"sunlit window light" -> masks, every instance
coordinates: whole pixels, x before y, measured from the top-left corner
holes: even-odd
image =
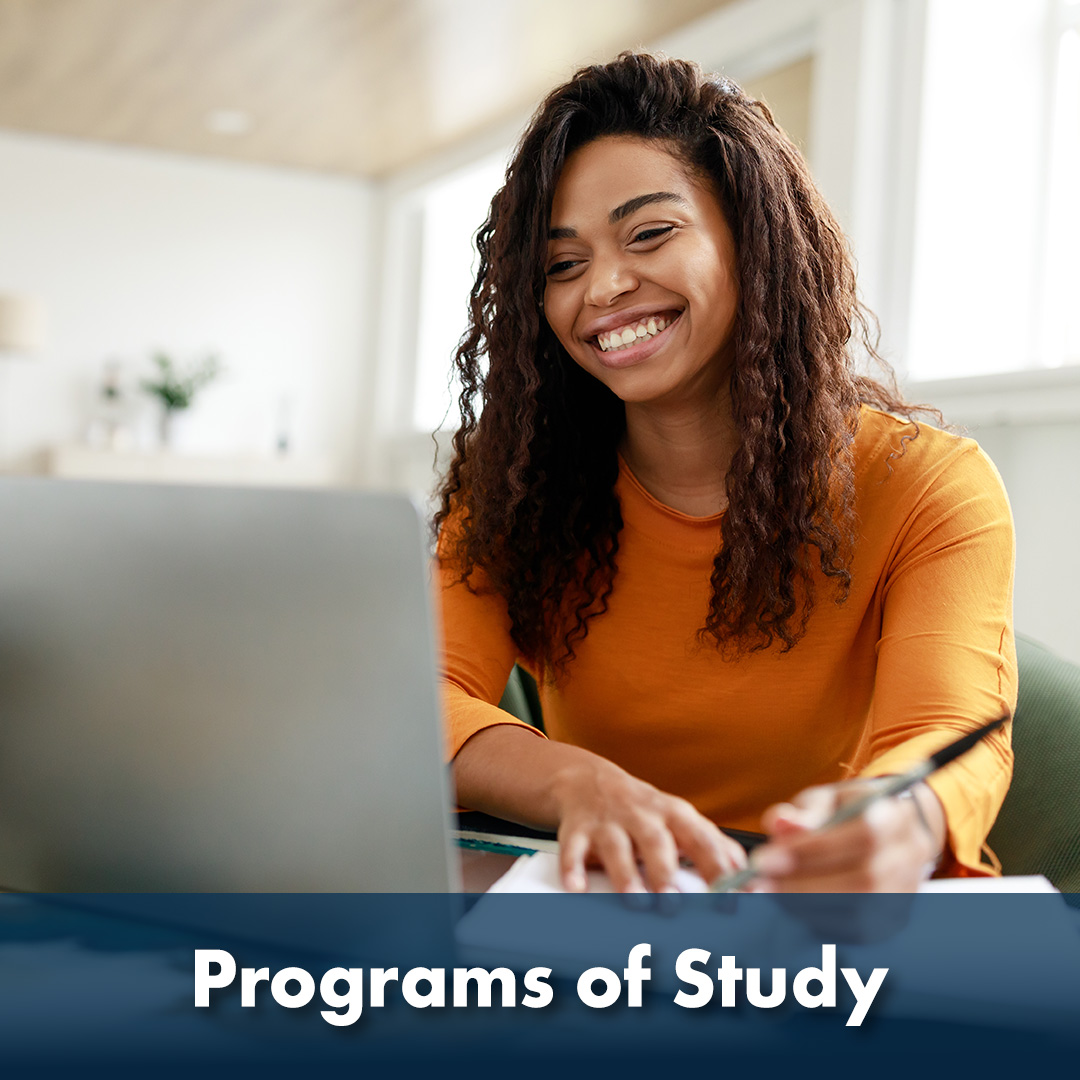
[[[440,427],[456,427],[460,419],[456,398],[460,388],[456,380],[450,381],[452,355],[467,325],[468,298],[479,259],[472,239],[487,215],[491,199],[503,181],[506,157],[502,152],[480,161],[432,186],[423,199],[422,249],[417,338],[416,385],[413,406],[413,423],[418,430],[431,431]]]
[[[1071,28],[1063,34],[1059,45],[1049,174],[1047,251],[1043,338],[1045,363],[1049,366],[1080,362],[1080,312],[1075,300],[1080,294],[1080,260],[1076,257],[1080,246],[1080,168],[1080,32]]]

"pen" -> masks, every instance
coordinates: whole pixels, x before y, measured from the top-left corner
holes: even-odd
[[[838,807],[826,821],[813,832],[822,832],[859,816],[874,803],[909,789],[969,750],[986,736],[1010,720],[1010,715],[1006,714],[961,737],[903,773],[885,778],[881,785],[868,793]],[[751,853],[747,866],[743,869],[720,879],[711,886],[711,892],[724,893],[743,888],[759,874]]]

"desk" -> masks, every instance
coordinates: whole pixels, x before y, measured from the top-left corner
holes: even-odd
[[[518,856],[508,854],[471,849],[459,849],[462,885],[463,891],[467,893],[479,893],[487,891],[495,881],[508,871]]]

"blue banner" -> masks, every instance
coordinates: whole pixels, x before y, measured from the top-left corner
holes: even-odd
[[[216,895],[30,896],[0,895],[0,1057],[4,1076],[189,1074],[274,1076],[365,1069],[404,1074],[543,1076],[651,1076],[686,1069],[780,1075],[857,1070],[879,1075],[956,1075],[960,1070],[1007,1076],[1020,1067],[1074,1070],[1080,1049],[1080,912],[1057,895],[639,897],[522,895]]]

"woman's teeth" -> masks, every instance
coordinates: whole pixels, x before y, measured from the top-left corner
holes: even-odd
[[[603,352],[617,351],[635,344],[640,341],[654,336],[664,330],[673,320],[663,317],[651,317],[644,321],[618,328],[608,333],[598,335],[597,341],[600,348]]]

